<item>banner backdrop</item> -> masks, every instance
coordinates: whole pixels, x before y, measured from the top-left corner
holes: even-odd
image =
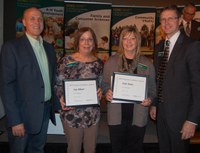
[[[141,34],[142,41],[141,44],[141,50],[143,54],[148,55],[152,55],[153,53],[154,47],[154,43],[155,19],[155,11],[156,11],[154,7],[139,7],[131,6],[133,7],[127,6],[113,5],[112,8],[112,21],[111,38],[112,54],[116,52],[118,50],[119,40],[119,36],[121,31],[123,27],[128,26],[136,26],[139,31]]]
[[[39,8],[42,12],[44,16],[45,27],[44,31],[42,35],[44,40],[45,40],[53,45],[56,51],[57,60],[59,60],[63,55],[63,40],[64,42],[63,34],[63,30],[64,10],[64,2],[58,2],[50,1],[48,2],[44,1],[36,2],[38,1],[32,2],[28,2],[18,1],[17,4],[17,10],[16,31],[16,37],[19,37],[23,35],[24,33],[24,27],[22,21],[22,17],[24,10],[30,7],[35,7]]]
[[[65,16],[64,20],[65,26],[65,50],[66,54],[70,54],[74,52],[73,47],[74,35],[78,28],[85,27],[85,26],[89,27],[93,29],[97,37],[98,43],[98,56],[105,62],[107,59],[109,55],[110,34],[111,14],[111,4],[109,3],[105,3],[85,2],[71,1],[67,2],[65,1]]]

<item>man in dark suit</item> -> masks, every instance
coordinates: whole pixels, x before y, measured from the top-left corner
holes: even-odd
[[[197,124],[200,119],[200,41],[194,41],[180,32],[179,30],[180,16],[176,7],[177,6],[171,6],[163,9],[160,15],[160,20],[161,26],[166,35],[166,40],[161,41],[155,48],[155,57],[154,62],[157,73],[157,79],[158,93],[158,103],[157,107],[152,107],[150,112],[151,118],[156,119],[157,114],[157,121],[158,139],[159,143],[160,153],[188,153],[189,143],[189,139],[194,136],[195,131]],[[167,59],[164,49],[164,42],[167,40],[171,42],[168,45],[169,49],[166,48],[169,52]]]
[[[0,61],[0,95],[5,108],[8,130],[8,136],[10,147],[10,153],[43,153],[43,148],[45,144],[49,120],[50,118],[55,125],[55,116],[53,108],[53,92],[55,77],[56,58],[54,49],[51,45],[44,41],[40,35],[44,27],[42,13],[36,8],[28,8],[23,15],[23,23],[26,30],[25,35],[20,38],[4,43],[2,47]]]
[[[194,21],[196,20],[193,20],[194,17],[196,12],[196,8],[195,4],[191,3],[186,4],[182,11],[182,22],[180,26],[180,28],[181,32],[185,34],[191,38],[195,40],[199,40],[200,42],[200,22]]]

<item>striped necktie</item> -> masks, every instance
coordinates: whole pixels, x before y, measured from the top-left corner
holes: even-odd
[[[189,37],[190,35],[190,24],[191,23],[187,22],[186,29],[185,28],[186,32],[185,30],[187,36]]]
[[[162,91],[163,81],[165,73],[168,60],[169,52],[170,41],[168,40],[166,40],[165,43],[164,51],[164,55],[161,62],[159,66],[158,73],[157,81],[158,83],[158,100],[159,102],[163,102],[163,98]]]

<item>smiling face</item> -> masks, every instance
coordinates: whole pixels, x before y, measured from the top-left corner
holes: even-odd
[[[40,35],[44,28],[43,18],[42,14],[38,9],[34,8],[29,8],[31,9],[26,10],[23,17],[23,23],[26,29],[27,34],[28,34],[35,39],[38,39]]]
[[[171,10],[165,10],[161,13],[160,18],[160,20],[161,26],[163,30],[167,36],[169,38],[173,36],[179,29],[180,22],[180,18],[179,18],[177,13],[175,12],[177,11]]]
[[[84,32],[81,36],[79,40],[79,52],[84,53],[91,53],[92,49],[93,51],[94,45],[94,40],[90,31],[85,31],[87,32]]]
[[[126,34],[122,39],[122,44],[125,52],[134,52],[137,48],[137,40],[134,33],[132,32],[130,32]]]

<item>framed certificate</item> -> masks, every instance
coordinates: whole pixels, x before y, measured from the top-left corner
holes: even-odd
[[[124,73],[114,72],[113,75],[112,84],[113,98],[112,103],[140,103],[145,99],[147,98],[147,76],[135,74]]]
[[[97,94],[97,83],[96,79],[68,79],[70,80],[65,80],[63,84],[64,86],[64,96],[66,104],[66,106],[72,106],[89,105],[99,105],[99,102]]]

